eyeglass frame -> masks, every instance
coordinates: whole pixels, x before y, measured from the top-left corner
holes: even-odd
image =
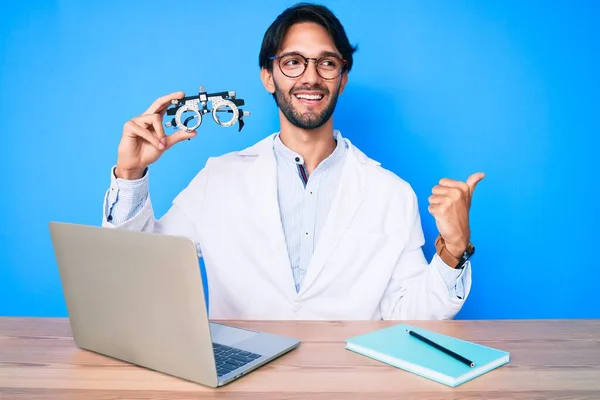
[[[279,60],[277,64],[281,72],[287,77],[293,79],[299,78],[305,73],[308,66],[309,61],[314,61],[317,73],[322,79],[327,80],[333,80],[339,77],[343,73],[345,69],[348,61],[343,58],[335,53],[326,52],[325,54],[318,58],[314,58],[307,57],[302,54],[298,52],[289,52],[278,56],[270,56],[268,60]],[[285,73],[281,67],[280,61],[284,57],[291,56],[296,55],[301,57],[305,60],[304,65],[304,69],[299,75],[295,76],[290,76]],[[325,78],[320,74],[318,66],[318,62],[324,58],[328,58],[332,58],[331,57],[339,59],[342,63],[340,71],[335,77],[331,78]]]

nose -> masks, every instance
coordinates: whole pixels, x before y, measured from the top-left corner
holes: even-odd
[[[317,65],[316,60],[309,59],[306,69],[301,77],[301,84],[305,84],[310,85],[316,84],[320,79],[320,77],[317,71]]]

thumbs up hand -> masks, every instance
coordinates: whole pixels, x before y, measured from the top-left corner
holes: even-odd
[[[479,172],[470,176],[466,182],[442,178],[436,186],[432,190],[432,194],[429,198],[429,205],[428,210],[435,219],[438,230],[445,242],[447,250],[458,259],[466,249],[470,239],[469,214],[473,193],[478,183],[485,177],[484,173]]]

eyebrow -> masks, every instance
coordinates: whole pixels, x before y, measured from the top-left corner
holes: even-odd
[[[317,58],[326,57],[337,57],[341,59],[343,59],[342,55],[339,54],[335,52],[327,51],[322,51]],[[291,55],[301,55],[307,58],[309,58],[300,52],[296,51],[289,51],[291,52],[286,52],[281,54],[279,57],[281,57]]]

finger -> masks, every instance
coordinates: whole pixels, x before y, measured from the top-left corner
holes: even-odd
[[[180,130],[176,132],[167,136],[166,137],[166,147],[169,148],[173,146],[173,145],[186,139],[190,139],[196,136],[198,132],[194,131],[189,132],[182,130]]]
[[[145,114],[134,118],[132,120],[134,123],[143,128],[147,128],[152,127],[151,133],[158,138],[161,143],[166,146],[167,142],[165,139],[165,131],[162,125],[162,119],[160,115],[156,114]]]
[[[436,186],[432,189],[432,193],[436,195],[440,195],[445,196],[457,201],[468,196],[468,192],[464,192],[463,189],[456,187],[440,186]]]
[[[152,127],[157,138],[166,146],[165,134],[164,129],[162,125],[162,117],[158,114],[146,114],[133,118],[132,121],[141,126],[145,128]]]
[[[448,193],[449,187],[447,186],[443,186],[437,185],[432,188],[432,193],[435,194],[443,195],[447,193]]]
[[[472,174],[467,180],[466,184],[468,185],[470,192],[470,194],[472,194],[476,186],[485,176],[485,174],[481,172],[477,172],[479,173]]]
[[[443,206],[435,204],[433,204],[428,206],[428,210],[431,215],[437,218],[443,214]]]
[[[143,113],[146,114],[161,113],[165,111],[171,103],[172,100],[182,98],[186,95],[182,91],[178,91],[161,97],[155,100],[149,108]]]
[[[155,114],[144,114],[136,117],[131,120],[136,123],[136,124],[145,128],[152,127],[156,134],[159,138],[165,136],[164,130],[162,126],[162,120],[159,114],[153,113]]]
[[[431,195],[428,199],[429,203],[435,205],[446,205],[453,200],[449,197],[445,195]]]
[[[166,146],[167,145],[167,141],[165,137],[165,131],[162,125],[162,117],[158,114],[151,114],[150,119],[152,123],[152,128],[154,128],[154,132],[156,136],[161,143]]]
[[[464,182],[447,178],[442,178],[439,182],[440,187],[441,186],[450,187],[454,187],[459,189],[465,193],[465,194],[469,194],[469,186]]]
[[[152,114],[151,116],[151,120],[152,126],[157,137],[161,142],[164,145],[166,145],[166,141],[164,129],[162,125],[162,119],[160,115],[158,114]]]
[[[160,150],[164,150],[165,146],[153,133],[146,129],[138,125],[132,121],[128,121],[125,125],[125,131],[131,135],[140,137],[144,139],[155,147]]]

